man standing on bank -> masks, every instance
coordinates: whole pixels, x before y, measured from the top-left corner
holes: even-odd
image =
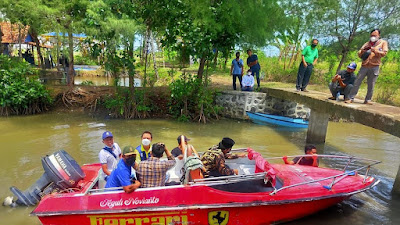
[[[373,93],[374,86],[379,74],[379,67],[381,63],[381,58],[387,54],[388,50],[388,45],[387,41],[380,39],[380,29],[373,29],[370,34],[370,41],[366,42],[361,48],[358,53],[358,55],[362,60],[362,66],[355,81],[354,86],[350,94],[351,102],[354,102],[354,98],[357,94],[360,86],[366,75],[367,77],[367,86],[368,84],[367,93],[363,104],[372,104],[371,101]]]
[[[318,58],[318,49],[316,48],[318,44],[318,40],[317,39],[313,39],[311,45],[303,49],[302,54],[302,60],[300,64],[297,76],[296,87],[296,91],[300,91],[309,92],[306,88],[308,84],[314,67],[317,62]]]
[[[242,59],[240,59],[240,52],[236,52],[236,57],[233,61],[232,59],[232,64],[230,72],[231,76],[232,74],[233,82],[233,90],[236,90],[236,77],[237,79],[238,77],[241,88],[242,88],[242,84],[243,68],[244,64]]]
[[[247,64],[252,72],[252,76],[254,77],[255,76],[257,81],[258,89],[260,88],[260,64],[258,63],[258,59],[257,55],[253,54],[251,49],[249,49],[248,48],[247,53],[249,57],[247,59]]]

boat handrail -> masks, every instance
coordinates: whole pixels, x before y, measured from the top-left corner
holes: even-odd
[[[206,184],[207,186],[225,184],[235,183],[250,180],[264,179],[266,174],[266,172],[263,172],[259,173],[238,175],[234,175],[217,177],[212,177],[200,179],[196,179],[187,183],[193,186]]]
[[[374,162],[374,163],[376,162],[381,163],[381,161],[377,160],[369,159],[360,157],[348,156],[334,155],[330,155],[316,154],[318,158],[339,158],[343,159],[360,160]],[[299,155],[285,156],[289,158],[302,157],[312,157],[312,155],[308,154],[306,155]],[[267,158],[263,158],[266,160],[282,160],[282,157],[269,157]]]

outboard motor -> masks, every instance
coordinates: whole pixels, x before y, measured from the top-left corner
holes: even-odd
[[[45,172],[33,185],[23,192],[14,186],[10,188],[11,192],[18,198],[15,202],[12,202],[12,198],[8,198],[3,204],[7,204],[6,201],[13,206],[19,205],[24,206],[32,206],[37,204],[41,199],[45,195],[49,194],[53,192],[60,191],[68,188],[72,188],[76,187],[77,183],[85,177],[85,175],[81,168],[75,160],[64,150],[61,150],[56,152],[49,156],[44,157],[41,159],[43,167]]]

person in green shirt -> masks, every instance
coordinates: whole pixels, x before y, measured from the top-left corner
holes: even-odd
[[[309,82],[310,76],[311,78],[312,71],[318,59],[318,49],[315,47],[319,44],[317,39],[313,39],[311,45],[303,49],[302,54],[302,60],[299,67],[296,84],[296,91],[300,91],[308,92],[306,88]]]

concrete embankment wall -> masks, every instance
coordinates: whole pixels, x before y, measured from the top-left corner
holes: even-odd
[[[271,114],[285,116],[294,118],[298,118],[309,119],[310,115],[310,109],[301,104],[268,96],[266,93],[256,92],[225,91],[224,91],[217,97],[216,102],[219,106],[225,107],[222,112],[223,116],[232,118],[241,119],[248,119],[245,111],[257,112]]]

